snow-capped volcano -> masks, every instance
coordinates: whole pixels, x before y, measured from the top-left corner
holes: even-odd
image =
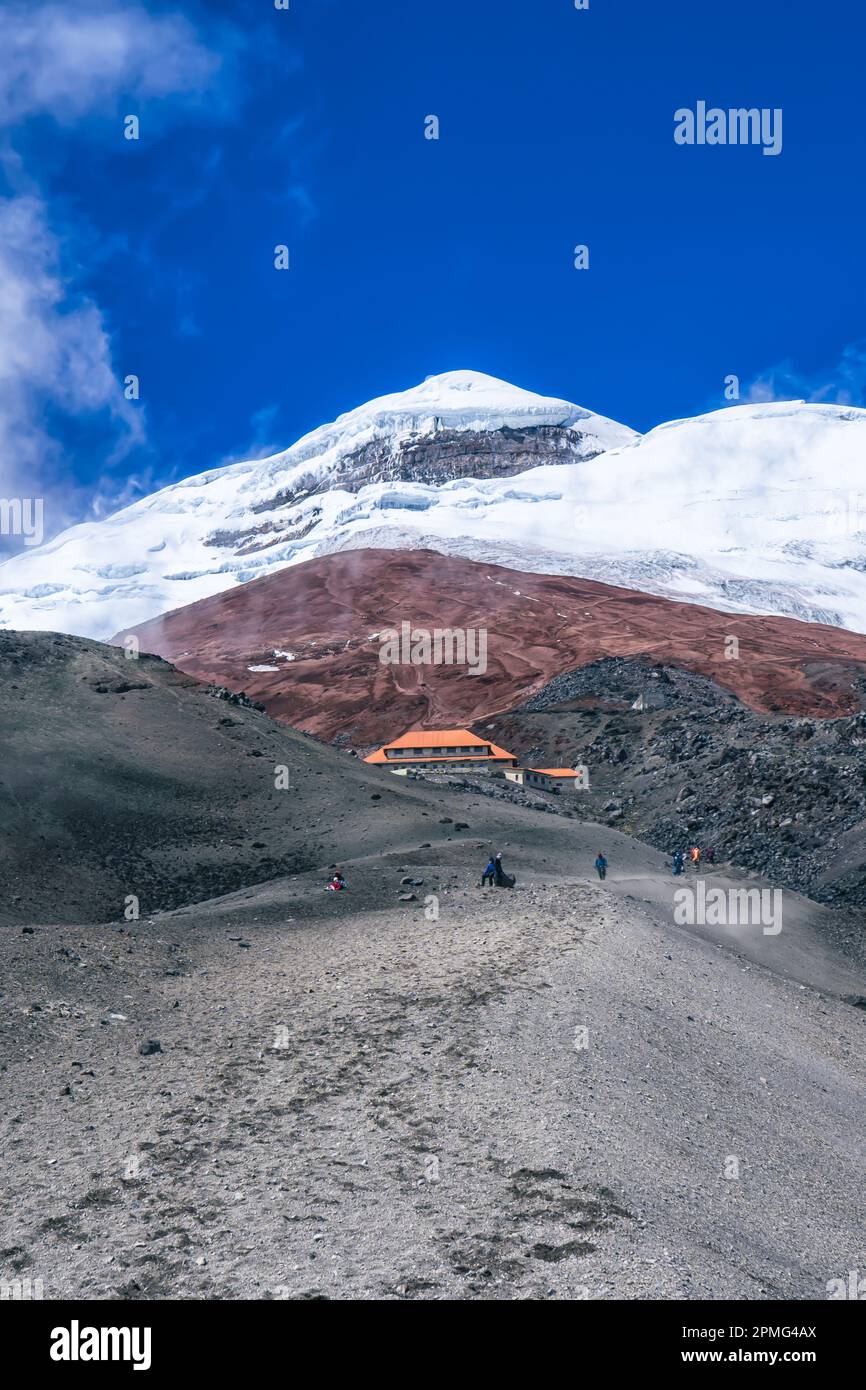
[[[436,490],[436,485],[461,476],[507,477],[540,462],[569,464],[588,459],[637,437],[629,428],[568,402],[538,395],[479,372],[455,371],[431,377],[408,391],[378,398],[311,432],[282,453],[205,472],[163,489],[102,521],[75,525],[38,549],[18,554],[0,566],[0,626],[59,630],[97,638],[332,548],[340,537],[381,506],[384,513]],[[358,514],[354,504],[362,495],[369,499]]]
[[[476,483],[461,478],[402,507],[394,501],[371,507],[372,497],[363,493],[343,515],[333,549],[375,545],[427,547],[525,570],[569,574],[732,611],[783,616],[866,631],[866,409],[787,401],[736,407],[662,425],[580,467],[536,467],[517,478]]]
[[[659,426],[642,438],[626,427],[567,402],[538,396],[479,373],[455,372],[433,377],[408,392],[380,398],[309,434],[281,454],[210,471],[164,489],[99,523],[82,524],[0,566],[0,626],[56,629],[103,638],[152,617],[291,564],[348,548],[427,548],[529,571],[569,574],[733,611],[788,616],[866,631],[866,410],[797,402],[735,407]]]

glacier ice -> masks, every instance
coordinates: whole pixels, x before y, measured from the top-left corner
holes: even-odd
[[[303,560],[349,548],[422,546],[521,569],[577,575],[732,611],[779,614],[866,631],[866,410],[794,401],[738,406],[659,425],[644,436],[568,402],[536,395],[479,373],[453,371],[346,413],[271,458],[214,468],[146,497],[103,521],[83,523],[0,564],[0,626],[49,628],[103,638],[143,620]],[[396,450],[400,441],[424,442],[443,430],[531,430],[539,426],[562,426],[581,438],[572,462],[549,462],[512,476],[453,477],[440,484],[352,477],[351,461],[370,444]],[[92,577],[111,579],[97,589]]]

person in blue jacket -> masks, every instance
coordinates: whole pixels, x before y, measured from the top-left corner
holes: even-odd
[[[604,880],[606,876],[607,866],[608,862],[602,852],[599,852],[595,861],[595,866],[600,880]]]
[[[486,867],[483,872],[480,886],[485,887],[488,881],[492,887],[496,877],[496,865],[493,857],[491,856]]]

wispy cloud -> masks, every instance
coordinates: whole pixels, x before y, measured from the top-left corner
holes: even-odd
[[[294,207],[298,225],[301,230],[305,229],[318,217],[318,208],[307,185],[303,183],[293,183],[282,196],[282,201],[287,202]]]
[[[846,346],[835,365],[812,372],[805,372],[799,369],[788,359],[762,372],[747,385],[743,393],[743,399],[749,402],[777,401],[795,399],[844,405],[866,406],[866,338]]]
[[[271,404],[261,408],[253,413],[249,421],[249,438],[247,443],[241,447],[232,451],[217,462],[216,467],[223,467],[231,464],[270,457],[287,446],[275,440],[275,427],[280,411],[280,404]]]
[[[293,208],[299,228],[304,231],[319,216],[319,209],[311,191],[309,173],[312,166],[321,158],[324,148],[324,138],[321,131],[311,129],[307,115],[299,112],[281,127],[274,140],[274,147],[286,159],[285,149],[289,151],[282,178],[287,181],[281,188],[279,179],[271,196],[274,202],[286,204]]]
[[[150,494],[157,485],[154,470],[152,466],[131,473],[121,480],[109,475],[101,476],[93,490],[90,500],[90,510],[94,518],[102,519]]]

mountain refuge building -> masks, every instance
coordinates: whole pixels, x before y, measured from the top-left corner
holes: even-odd
[[[370,764],[388,767],[392,772],[403,773],[411,769],[440,766],[461,767],[485,766],[497,769],[516,767],[518,759],[505,750],[465,729],[451,730],[414,730],[406,733],[367,756],[364,761]]]

